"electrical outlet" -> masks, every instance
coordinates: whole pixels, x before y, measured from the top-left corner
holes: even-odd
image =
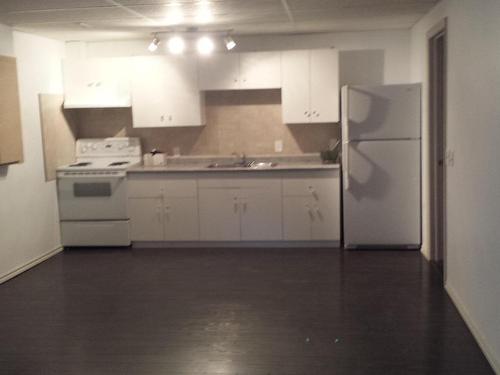
[[[283,151],[283,141],[281,140],[275,140],[274,145],[274,151],[278,153],[284,152]]]

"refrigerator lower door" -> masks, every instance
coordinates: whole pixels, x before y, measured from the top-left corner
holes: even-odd
[[[348,248],[365,247],[387,247],[416,248],[420,247],[421,241],[420,145],[420,140],[402,140],[398,141],[371,141],[351,142],[343,146],[350,148],[346,154],[349,160],[344,160],[344,188],[343,196],[344,202],[344,246]]]

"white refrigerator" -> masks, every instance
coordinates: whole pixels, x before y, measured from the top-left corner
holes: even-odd
[[[342,91],[342,162],[343,184],[343,239],[345,248],[419,248],[421,244],[421,88],[419,84],[404,84],[400,85],[368,86],[343,86]]]

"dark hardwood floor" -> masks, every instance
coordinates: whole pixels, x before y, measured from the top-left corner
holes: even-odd
[[[494,374],[443,288],[440,274],[416,252],[346,252],[328,249],[149,249],[92,250],[76,249],[65,251],[35,268],[0,286],[0,374],[18,375],[29,374],[87,375],[128,374],[194,375],[203,374],[233,375],[408,374],[490,375]]]

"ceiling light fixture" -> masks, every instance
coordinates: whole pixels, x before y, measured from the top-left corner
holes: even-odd
[[[174,36],[169,39],[168,44],[168,48],[170,52],[170,53],[178,55],[183,53],[185,49],[186,45],[184,40],[182,37],[178,36]]]
[[[156,35],[148,47],[148,50],[151,52],[155,52],[157,50],[160,43],[160,40]]]
[[[208,23],[212,21],[213,19],[213,14],[210,6],[210,2],[205,0],[203,0],[198,2],[198,9],[196,19],[198,23]]]
[[[212,53],[215,48],[215,46],[213,40],[207,36],[204,36],[199,39],[198,38],[197,47],[198,52],[202,55],[208,55]]]
[[[232,50],[235,46],[236,48],[236,43],[234,39],[229,35],[224,38],[224,42],[227,50]]]

